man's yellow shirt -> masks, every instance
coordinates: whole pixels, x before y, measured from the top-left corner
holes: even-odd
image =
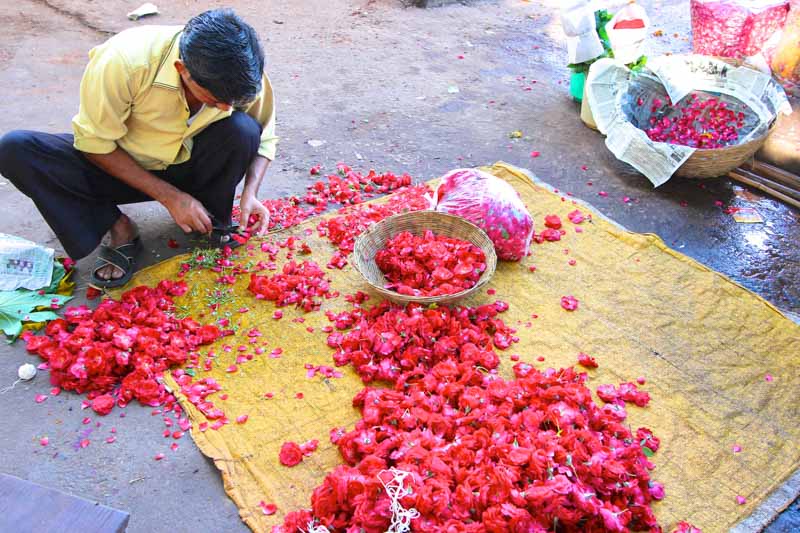
[[[98,154],[111,153],[118,145],[147,170],[160,170],[189,160],[193,144],[193,138],[214,122],[230,116],[234,109],[226,111],[204,106],[188,125],[190,112],[175,62],[179,57],[179,41],[183,26],[145,26],[121,32],[89,52],[89,61],[81,83],[79,112],[72,120],[75,148],[83,152]],[[261,141],[258,154],[274,160],[276,149],[274,96],[270,81],[264,73],[261,91],[253,102],[241,109],[262,124]]]

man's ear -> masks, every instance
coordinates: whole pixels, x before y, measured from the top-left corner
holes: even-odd
[[[182,60],[178,59],[176,59],[174,63],[174,65],[179,74],[183,75],[187,70]]]

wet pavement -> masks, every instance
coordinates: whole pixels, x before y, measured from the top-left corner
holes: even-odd
[[[530,169],[541,179],[594,205],[598,210],[633,231],[657,234],[670,246],[719,271],[788,312],[800,313],[800,212],[728,180],[673,180],[658,189],[607,152],[601,135],[583,126],[568,93],[565,48],[556,8],[558,1],[497,0],[419,10],[394,0],[307,0],[303,2],[239,0],[229,3],[262,34],[278,102],[279,153],[261,190],[263,198],[303,193],[312,179],[307,170],[316,163],[331,171],[341,161],[358,168],[407,172],[419,180],[431,179],[453,168],[504,161]],[[65,393],[37,406],[32,396],[50,390],[42,375],[32,383],[0,396],[0,412],[11,431],[0,433],[0,470],[133,512],[130,531],[246,531],[215,470],[186,436],[168,462],[156,463],[151,458],[165,447],[161,424],[147,409],[129,405],[126,417],[94,421],[90,428],[99,442],[80,452],[72,448],[85,428],[78,398]],[[159,1],[160,16],[137,23],[126,21],[124,14],[138,6],[139,0],[87,4],[79,0],[19,0],[0,13],[0,81],[6,90],[0,132],[21,128],[65,132],[77,107],[77,89],[88,49],[121,29],[144,23],[177,24],[216,2]],[[5,208],[0,215],[0,230],[59,248],[30,201],[0,178],[0,194]],[[688,0],[641,1],[665,37],[651,40],[655,52],[689,50]],[[170,237],[188,243],[158,204],[142,204],[124,208],[139,223],[147,248],[147,264],[177,253],[165,245]],[[0,387],[14,380],[17,366],[29,359],[20,345],[0,347]],[[738,224],[723,209],[729,206],[754,207],[765,220],[759,224]],[[773,533],[800,529],[797,502],[768,529]],[[113,447],[99,444],[111,425],[119,430]],[[84,276],[94,259],[90,257],[79,264]],[[47,434],[52,444],[44,450],[37,444]],[[509,139],[513,130],[522,130],[523,139]],[[325,141],[316,148],[309,140]]]

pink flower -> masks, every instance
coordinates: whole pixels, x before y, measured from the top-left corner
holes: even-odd
[[[573,311],[578,309],[579,303],[577,299],[572,296],[563,296],[561,299],[561,307],[568,311]]]

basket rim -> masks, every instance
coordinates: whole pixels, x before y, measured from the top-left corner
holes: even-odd
[[[475,285],[459,292],[445,295],[433,296],[422,296],[404,295],[380,286],[372,282],[360,267],[360,261],[356,260],[351,261],[355,269],[372,288],[389,299],[397,302],[426,304],[447,303],[464,298],[476,292],[490,281],[494,274],[498,260],[494,246],[490,245],[485,249],[481,247],[486,256],[486,268]],[[465,218],[431,209],[426,209],[392,215],[374,224],[355,239],[353,252],[351,254],[351,260],[361,246],[360,243],[383,227],[390,225],[401,218],[414,218],[420,215],[428,216],[433,215],[440,218],[453,220],[457,224],[469,226],[485,238],[488,243],[493,243],[486,233],[479,227]]]

